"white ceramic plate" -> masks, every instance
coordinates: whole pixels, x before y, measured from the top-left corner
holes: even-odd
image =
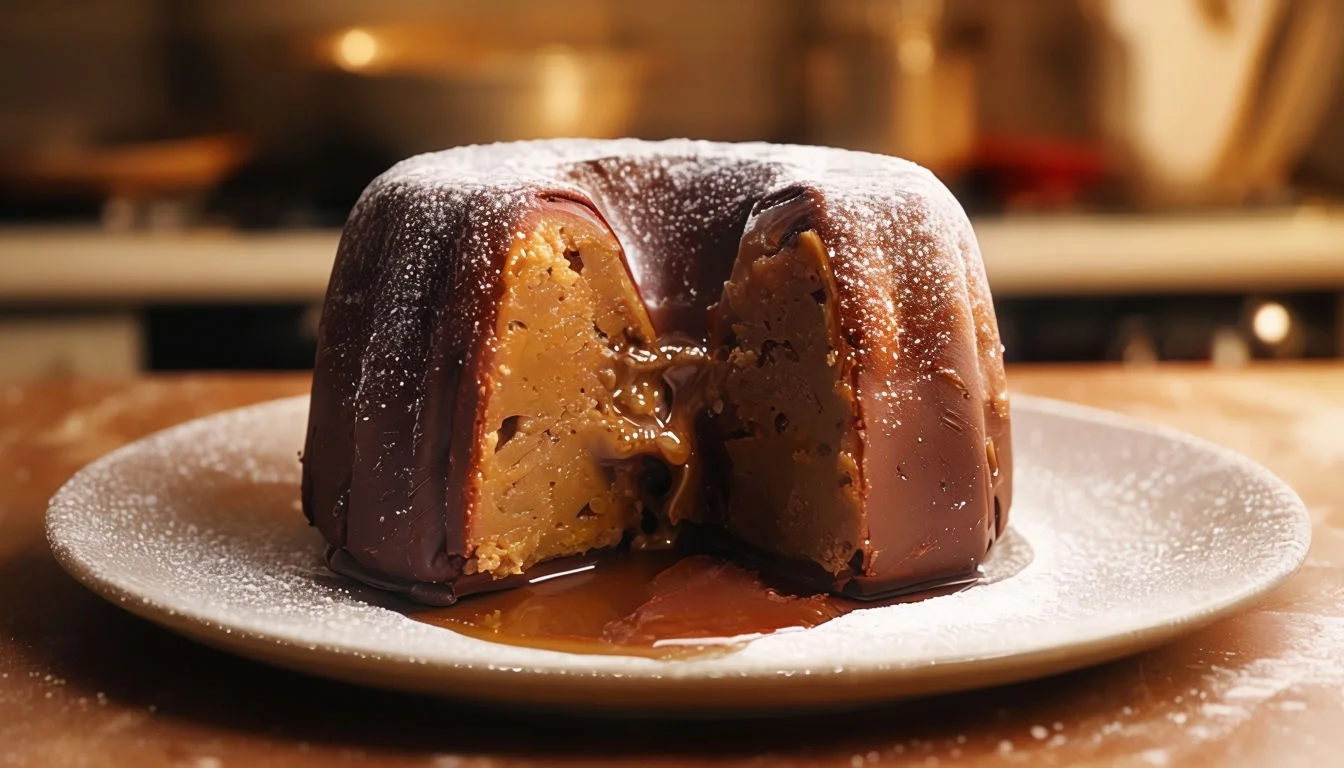
[[[1002,683],[1065,671],[1143,650],[1246,606],[1292,574],[1305,559],[1311,531],[1307,511],[1293,492],[1267,471],[1238,455],[1185,435],[1060,402],[1018,397],[1013,401],[1017,471],[1012,531],[997,565],[1001,578],[960,593],[915,603],[857,611],[812,629],[767,636],[725,656],[667,661],[615,656],[569,654],[491,643],[408,619],[375,593],[328,574],[321,563],[321,538],[305,524],[298,506],[298,453],[305,425],[306,398],[288,399],[228,412],[176,427],[120,449],[79,472],[53,499],[48,515],[48,537],[59,563],[89,588],[127,610],[210,645],[293,669],[364,684],[500,703],[695,711],[714,709],[757,710],[856,704]]]

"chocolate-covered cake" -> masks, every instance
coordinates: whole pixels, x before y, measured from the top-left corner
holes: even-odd
[[[434,605],[564,571],[581,558],[616,547],[716,550],[817,590],[870,599],[970,577],[1008,521],[1012,471],[1008,404],[997,328],[975,236],[958,203],[929,172],[900,159],[832,149],[755,144],[573,140],[459,148],[405,160],[369,185],[346,224],[323,312],[303,473],[303,510],[330,544],[329,563],[338,571]]]

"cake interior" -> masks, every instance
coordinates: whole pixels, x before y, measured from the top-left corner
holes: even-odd
[[[850,379],[851,360],[835,312],[836,286],[822,241],[813,231],[790,237],[781,248],[759,236],[744,246],[713,317],[716,375],[711,378],[720,439],[726,454],[721,525],[738,540],[781,557],[814,561],[832,575],[863,564],[853,562],[866,537],[860,494],[855,394]]]
[[[589,219],[578,214],[541,217],[515,243],[505,263],[504,289],[484,379],[486,404],[476,437],[477,494],[468,517],[468,572],[486,572],[499,577],[518,574],[540,561],[618,544],[627,530],[639,523],[640,466],[629,458],[654,451],[661,436],[657,411],[664,406],[662,392],[644,382],[620,391],[615,370],[628,350],[652,346],[653,328],[611,238]]]
[[[835,316],[836,287],[820,237],[809,231],[789,237],[783,244],[760,238],[745,244],[710,322],[712,345],[677,337],[658,337],[610,230],[577,207],[534,216],[508,254],[493,342],[487,348],[482,415],[474,435],[475,497],[469,500],[466,571],[505,578],[545,561],[627,543],[637,547],[670,547],[680,522],[705,522],[766,553],[816,563],[830,575],[863,568],[858,559],[865,538],[850,358]]]

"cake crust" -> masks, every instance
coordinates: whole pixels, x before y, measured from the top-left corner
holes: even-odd
[[[728,369],[695,355],[721,347],[725,286],[757,260],[770,259],[823,285],[820,317],[829,346],[822,365],[788,375],[812,376],[851,417],[825,440],[801,417],[777,433],[819,445],[830,440],[837,481],[848,470],[851,484],[822,509],[821,496],[804,504],[810,523],[784,543],[737,533],[766,560],[797,561],[801,580],[861,598],[972,572],[1009,520],[1012,466],[1009,409],[997,327],[975,237],[959,205],[931,173],[899,159],[838,150],[772,145],[621,141],[537,142],[462,148],[406,160],[370,184],[345,227],[323,312],[304,465],[303,507],[345,571],[436,603],[499,584],[553,558],[580,556],[585,544],[538,546],[527,556],[499,532],[484,549],[481,489],[490,487],[490,461],[511,416],[490,410],[501,378],[496,357],[508,334],[508,296],[518,272],[519,245],[550,237],[549,260],[569,249],[556,238],[558,222],[586,222],[590,245],[622,259],[629,288],[608,287],[629,310],[629,345],[651,362],[643,381],[666,383],[647,395],[656,426],[683,443],[703,440],[712,398],[702,395],[725,383]],[[611,513],[638,536],[642,510],[657,508],[661,524],[687,520],[721,528],[709,501],[715,471],[732,473],[734,461],[691,446],[658,445],[657,433],[626,456],[608,457],[628,506]],[[668,491],[653,499],[628,459],[650,457],[671,473]],[[772,336],[736,337],[720,362],[762,351]],[[611,530],[586,540],[613,545]]]

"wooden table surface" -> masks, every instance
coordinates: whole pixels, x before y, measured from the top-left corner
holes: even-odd
[[[107,451],[158,428],[212,411],[306,391],[306,376],[213,376],[110,382],[0,382],[0,764],[166,766],[300,765],[471,766],[709,763],[719,765],[883,765],[1344,766],[1344,365],[1330,364],[1219,372],[1190,368],[1123,371],[1112,368],[1016,369],[1009,374],[1014,390],[1074,400],[1177,426],[1251,455],[1284,477],[1308,503],[1315,523],[1315,540],[1305,570],[1258,607],[1158,650],[1090,670],[1003,688],[826,717],[722,722],[591,720],[574,715],[489,712],[454,703],[358,689],[269,668],[196,645],[106,605],[60,571],[46,547],[41,525],[47,499],[74,470]]]

